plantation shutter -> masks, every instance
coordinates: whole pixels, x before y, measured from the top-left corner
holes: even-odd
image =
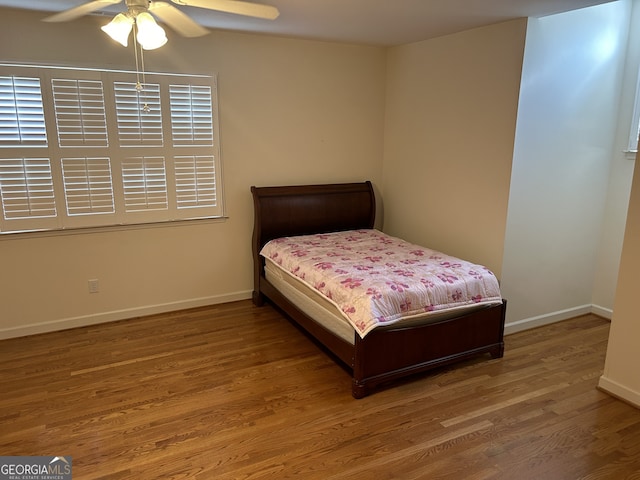
[[[123,179],[125,208],[127,212],[136,212],[168,209],[168,197],[165,162],[164,157],[131,157],[122,162],[122,175]]]
[[[129,72],[0,64],[0,233],[163,222],[187,219],[222,217],[221,186],[217,115],[217,93],[215,77],[148,73],[144,84],[138,84],[135,73]]]
[[[51,164],[50,159],[40,149],[47,146],[47,137],[41,83],[40,77],[17,75],[0,75],[0,150],[3,154],[0,158],[0,232],[21,229],[55,228],[57,214]]]
[[[215,207],[217,203],[215,169],[214,158],[210,156],[181,156],[174,159],[175,164],[176,186],[176,193],[178,208],[183,209],[198,207]]]
[[[95,146],[106,147],[108,143],[105,106],[102,81],[66,79],[52,79],[52,86],[59,145],[63,147],[68,146]]]
[[[173,85],[169,86],[170,98],[172,135],[173,146],[179,146],[192,145],[209,146],[213,144],[212,102],[211,87],[207,86],[183,85]]]
[[[66,207],[68,216],[95,214],[107,214],[115,212],[114,198],[110,162],[109,158],[62,158],[62,164]]]
[[[196,213],[192,210],[205,211],[212,215],[220,214],[217,173],[219,169],[216,156],[209,153],[210,147],[216,144],[217,137],[212,119],[216,100],[210,85],[172,84],[169,88],[171,117],[172,142],[176,151],[185,152],[185,155],[177,155],[173,158],[176,190],[176,199],[179,215],[187,217]]]
[[[115,81],[114,86],[119,142],[121,146],[162,146],[163,142],[162,125],[162,116],[160,98],[160,88],[158,84],[141,84],[142,89],[136,88],[136,83]]]
[[[0,146],[47,146],[47,140],[40,78],[11,76],[0,76]]]
[[[51,167],[51,161],[47,158],[5,158],[0,160],[0,194],[2,210],[2,216],[0,220],[0,230],[54,228],[57,224],[55,220],[57,213]]]

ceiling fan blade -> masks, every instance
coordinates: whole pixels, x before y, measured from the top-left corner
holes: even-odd
[[[94,0],[89,2],[88,2],[72,8],[42,19],[48,22],[59,22],[70,21],[108,6],[119,3],[123,0]]]
[[[272,20],[279,16],[279,12],[277,8],[269,5],[260,4],[236,0],[170,0],[177,4],[236,14]]]
[[[163,22],[173,29],[179,34],[186,37],[195,37],[204,35],[210,32],[207,29],[201,26],[184,13],[169,3],[155,1],[150,3],[149,10]]]

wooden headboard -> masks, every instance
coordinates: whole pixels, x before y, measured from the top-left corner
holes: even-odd
[[[366,228],[373,228],[375,221],[375,197],[371,181],[358,183],[265,187],[251,187],[254,204],[254,225],[252,245],[256,283],[262,273],[264,262],[259,255],[262,246],[272,239],[280,237]]]
[[[367,181],[360,183],[354,183],[319,185],[271,187],[251,187],[254,203],[254,244],[260,248],[270,240],[281,237],[364,228],[373,228],[375,217],[375,198],[371,183]]]

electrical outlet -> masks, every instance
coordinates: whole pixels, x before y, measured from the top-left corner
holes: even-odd
[[[88,280],[88,285],[89,293],[98,293],[99,291],[99,284],[98,279],[92,279]]]

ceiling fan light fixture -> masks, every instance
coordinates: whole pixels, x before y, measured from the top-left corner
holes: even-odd
[[[134,19],[124,13],[120,13],[114,17],[110,23],[100,28],[114,40],[127,48],[128,42],[128,38],[134,23]]]
[[[139,44],[146,50],[152,50],[160,47],[167,43],[167,38],[164,29],[158,25],[152,16],[148,12],[143,12],[138,14],[136,18],[137,30],[138,32],[136,37]]]

